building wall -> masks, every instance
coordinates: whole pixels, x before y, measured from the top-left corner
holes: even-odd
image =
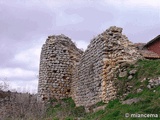
[[[160,55],[160,38],[158,38],[158,40],[154,42],[147,47],[147,49],[156,53],[159,55]]]

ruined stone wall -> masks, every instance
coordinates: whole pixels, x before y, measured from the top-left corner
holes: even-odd
[[[123,69],[120,69],[128,64],[135,63],[141,56],[137,51],[134,45],[130,42],[126,36],[122,34],[122,28],[117,28],[119,27],[112,26],[101,34],[96,37],[92,39],[87,49],[84,53],[76,47],[72,41],[67,37],[63,35],[55,36],[49,36],[46,42],[42,48],[40,65],[39,80],[38,94],[39,98],[43,100],[51,98],[62,99],[71,96],[75,102],[77,106],[91,106],[96,103],[100,101],[108,102],[108,101],[116,98],[117,88],[114,81],[117,79],[116,72],[123,73]]]
[[[102,78],[103,66],[102,60],[104,56],[104,51],[103,51],[105,48],[104,41],[101,40],[97,38],[93,39],[85,52],[82,56],[82,57],[79,64],[77,66],[77,70],[74,77],[75,77],[74,80],[75,80],[72,87],[73,87],[73,90],[71,91],[74,91],[73,98],[74,99],[77,106],[83,105],[84,106],[98,102],[101,98],[102,88],[101,90]]]
[[[90,44],[87,49],[82,56],[74,74],[74,81],[72,84],[72,97],[74,100],[77,106],[90,106],[100,101],[103,101],[107,103],[108,101],[113,99],[116,98],[116,93],[117,89],[115,85],[114,86],[114,81],[116,78],[115,74],[117,70],[121,70],[121,66],[124,66],[129,63],[133,63],[138,59],[141,57],[132,43],[130,42],[129,41],[125,35],[122,35],[122,28],[120,28],[113,26],[108,29],[104,32],[93,39],[91,40]]]
[[[49,36],[42,48],[40,62],[39,78],[38,93],[38,98],[41,100],[47,100],[51,97],[52,98],[61,99],[70,96],[71,90],[71,84],[73,72],[75,67],[74,67],[77,62],[78,62],[80,57],[83,52],[77,48],[73,42],[72,43],[71,39],[63,35],[59,35],[57,36]]]

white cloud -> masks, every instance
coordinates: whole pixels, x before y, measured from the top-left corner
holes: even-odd
[[[126,4],[130,5],[139,6],[145,6],[158,8],[160,5],[160,1],[158,0],[126,0]]]
[[[118,7],[124,6],[128,8],[135,7],[140,7],[138,6],[143,7],[159,8],[160,6],[160,1],[158,0],[106,0],[100,2],[104,3],[104,1],[108,4],[111,4],[115,6],[120,6]]]
[[[70,14],[72,15],[67,14],[63,11],[64,12],[58,12],[56,18],[56,26],[63,26],[68,25],[77,24],[83,21],[83,18],[76,14]]]
[[[40,57],[41,47],[40,45],[38,46],[36,46],[32,48],[30,48],[26,50],[22,51],[17,54],[16,53],[12,61],[13,62],[17,63],[21,63],[25,65],[26,65],[31,68],[35,68],[38,69]]]
[[[79,40],[75,41],[77,48],[81,49],[86,50],[88,45],[89,45],[89,42],[87,41],[82,40]]]
[[[82,7],[82,4],[84,8],[84,6],[88,6],[90,3],[95,2],[97,1],[95,0],[44,0],[46,1],[41,1],[43,4],[50,8],[56,10],[54,9],[58,10],[60,8],[65,9],[65,7],[71,7],[74,8],[72,7],[77,8]]]
[[[27,70],[20,68],[2,68],[4,69],[0,69],[0,77],[3,78],[5,77],[10,78],[14,78],[12,77],[17,78],[20,77],[18,78],[32,77],[36,76],[36,72],[35,71]]]
[[[38,84],[38,78],[36,78],[36,73],[37,75],[36,71],[31,71],[20,68],[7,68],[3,69],[0,69],[0,83],[6,82],[9,86],[8,90],[12,90],[20,92],[26,92],[35,93],[37,92]]]
[[[30,81],[15,81],[17,82],[13,81],[8,81],[0,80],[0,84],[3,85],[5,81],[5,84],[9,86],[8,87],[6,90],[8,90],[20,92],[26,92],[33,93],[37,93],[38,85],[38,80],[36,79],[34,79]]]

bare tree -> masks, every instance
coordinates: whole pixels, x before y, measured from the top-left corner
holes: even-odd
[[[9,90],[9,84],[7,82],[3,81],[1,81],[0,84],[0,89],[1,91],[5,91]]]
[[[37,101],[37,96],[36,94],[24,93],[13,92],[9,91],[9,84],[3,81],[1,82],[0,83],[0,117],[1,115],[0,120],[6,120],[4,119],[13,120],[11,119],[18,120],[39,120],[45,116],[45,113],[46,109],[43,103]]]

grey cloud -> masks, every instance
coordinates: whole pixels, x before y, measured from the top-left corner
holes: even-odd
[[[159,11],[152,9],[148,10],[140,8],[138,9],[128,9],[128,11],[123,11],[125,12],[121,13],[121,17],[120,18],[122,26],[124,29],[124,33],[129,37],[132,42],[143,42],[145,43],[152,39],[154,37],[158,35],[160,30],[160,11]]]
[[[26,8],[23,6],[17,6],[17,7],[13,5],[0,4],[0,11],[1,15],[0,20],[0,39],[2,44],[0,44],[1,51],[0,52],[0,56],[4,56],[0,59],[1,64],[0,66],[8,66],[6,65],[10,63],[9,62],[19,50],[25,49],[31,45],[33,41],[37,41],[43,36],[41,35],[46,35],[47,37],[47,32],[48,32],[52,23],[55,23],[53,17],[54,17],[54,13],[50,14],[44,9],[31,8],[31,9]]]
[[[10,77],[12,78],[8,77],[7,76],[7,81],[15,81],[15,83],[19,81],[27,81],[25,82],[29,81],[27,82],[37,79],[38,81],[37,74],[38,76],[38,72],[34,74],[36,75],[35,76],[21,77],[16,76],[18,77]]]
[[[96,32],[97,32],[97,31],[100,26],[101,25],[105,22],[114,20],[114,16],[113,16],[112,12],[114,12],[114,10],[112,11],[111,12],[109,8],[106,8],[106,10],[99,10],[97,7],[97,9],[93,7],[87,7],[85,8],[71,9],[67,9],[65,12],[69,14],[77,14],[85,19],[84,20],[84,21],[79,24],[76,26],[75,27],[76,30],[90,30]]]
[[[1,12],[0,23],[1,29],[0,27],[1,36],[7,39],[7,38],[11,38],[11,40],[16,41],[23,41],[27,39],[27,38],[31,38],[32,35],[40,33],[47,32],[47,31],[52,23],[54,23],[54,20],[50,14],[40,9],[33,9],[35,8],[30,9],[26,9],[22,7],[23,8],[14,8],[10,7],[10,8],[2,6],[4,7],[3,12]],[[29,39],[28,40],[29,42]]]
[[[51,34],[64,34],[70,38],[74,41],[79,40],[90,41],[93,37],[94,36],[96,35],[96,32],[89,30],[78,30],[74,29],[72,30],[64,29],[66,30],[61,29],[63,30],[57,30],[53,33]]]

